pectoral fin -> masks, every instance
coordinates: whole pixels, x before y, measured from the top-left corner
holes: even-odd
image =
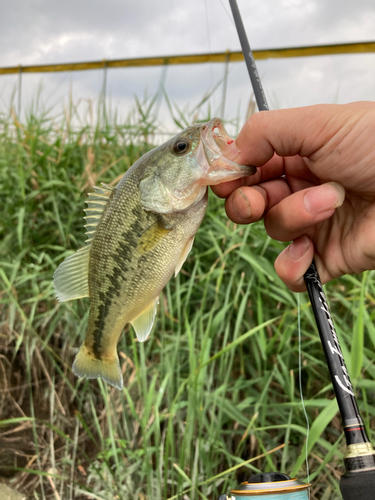
[[[86,246],[64,260],[57,269],[54,274],[53,283],[57,299],[61,302],[89,296],[88,279],[89,253],[91,246]]]
[[[185,245],[178,261],[176,264],[175,269],[175,277],[177,276],[187,258],[188,255],[193,245],[194,240],[194,236],[189,239]]]
[[[154,248],[170,233],[172,229],[164,226],[161,221],[157,221],[148,228],[141,236],[138,243],[138,249],[141,254],[146,253],[150,251]]]
[[[157,310],[157,306],[159,299],[157,298],[148,305],[142,312],[138,317],[131,321],[131,323],[135,330],[137,337],[140,342],[144,342],[148,337],[150,333],[153,326],[154,320]]]

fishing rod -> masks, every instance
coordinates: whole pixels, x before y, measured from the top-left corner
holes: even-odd
[[[340,489],[344,500],[375,500],[375,451],[371,444],[358,408],[353,387],[351,383],[328,304],[314,259],[303,277],[309,296],[326,359],[343,424],[347,445],[347,449],[344,459],[345,473],[340,480]],[[231,491],[232,499],[239,498],[253,500],[260,498],[264,500],[276,500],[279,496],[289,494],[285,499],[302,500],[307,499],[309,485],[301,483],[282,474],[272,473],[255,476],[241,485],[240,489]],[[269,110],[266,98],[246,34],[236,0],[229,0],[236,27],[259,111],[265,111]],[[227,495],[222,495],[219,500],[224,500]]]

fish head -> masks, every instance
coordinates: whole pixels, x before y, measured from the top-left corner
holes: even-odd
[[[162,213],[166,213],[185,210],[200,201],[205,196],[208,185],[214,185],[252,175],[256,172],[256,167],[240,165],[226,158],[222,152],[228,145],[234,142],[227,133],[220,118],[214,118],[208,122],[188,127],[163,145],[148,153],[148,166],[144,171],[143,177],[140,183],[141,200],[144,209]]]

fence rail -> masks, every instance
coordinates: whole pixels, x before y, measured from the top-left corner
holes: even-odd
[[[0,75],[8,74],[58,72],[73,71],[94,70],[112,68],[138,67],[153,66],[187,64],[218,63],[239,62],[244,60],[242,52],[228,52],[190,55],[184,55],[123,59],[109,60],[105,59],[100,61],[71,63],[40,65],[22,65],[11,67],[4,67],[0,68]],[[302,57],[313,56],[343,54],[366,53],[375,53],[375,42],[369,42],[364,42],[324,45],[256,50],[253,51],[255,59]]]

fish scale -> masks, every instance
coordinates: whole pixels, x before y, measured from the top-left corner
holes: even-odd
[[[239,165],[226,159],[221,150],[232,142],[219,119],[215,118],[206,124],[200,124],[189,127],[173,138],[140,158],[124,175],[116,188],[104,185],[95,188],[95,193],[90,193],[86,213],[87,246],[67,258],[57,269],[54,276],[54,285],[57,297],[61,301],[90,296],[89,320],[85,340],[78,352],[73,365],[73,372],[80,377],[95,378],[99,377],[118,388],[122,388],[123,381],[117,353],[117,344],[124,326],[129,322],[133,326],[139,341],[145,341],[150,334],[156,314],[159,294],[173,275],[178,273],[190,250],[196,233],[204,217],[208,199],[207,186],[253,174],[256,168]]]
[[[124,324],[132,320],[142,312],[144,305],[149,303],[157,297],[164,285],[165,276],[173,273],[174,254],[179,255],[184,242],[177,235],[186,233],[185,229],[174,228],[173,241],[166,240],[152,252],[142,255],[136,250],[140,239],[150,226],[159,223],[158,215],[143,210],[140,204],[139,194],[134,188],[133,176],[129,177],[117,191],[99,225],[92,243],[91,256],[89,270],[90,312],[88,330],[85,342],[87,346],[93,345],[98,358],[104,356],[116,346]],[[119,318],[117,311],[120,303],[123,311]],[[149,287],[149,282],[153,282],[153,288]]]

